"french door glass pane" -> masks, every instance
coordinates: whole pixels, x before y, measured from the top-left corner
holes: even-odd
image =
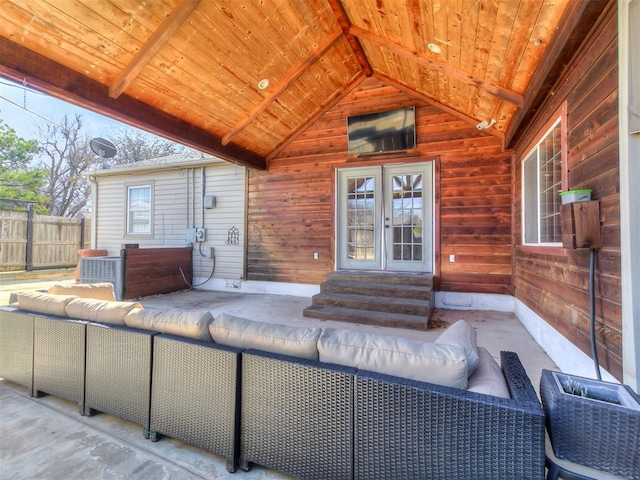
[[[356,260],[374,260],[375,254],[374,248],[375,206],[375,177],[362,176],[364,177],[355,177],[347,179],[347,240],[348,258]]]
[[[423,221],[423,176],[419,174],[392,175],[392,208],[393,244],[393,260],[410,261],[422,261],[423,249],[423,237],[422,233]]]

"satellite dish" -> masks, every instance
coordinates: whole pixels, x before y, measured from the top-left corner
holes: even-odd
[[[105,139],[97,137],[91,140],[90,143],[90,147],[92,151],[103,159],[107,158],[111,158],[115,156],[117,152],[115,145],[111,142]]]

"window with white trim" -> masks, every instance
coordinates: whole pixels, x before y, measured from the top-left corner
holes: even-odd
[[[126,235],[141,236],[150,236],[152,233],[152,195],[153,189],[151,184],[145,185],[127,185],[127,192],[126,229]]]
[[[561,200],[559,195],[566,181],[563,143],[564,128],[562,115],[551,126],[543,135],[525,157],[522,166],[522,184],[523,244],[528,245],[562,247],[560,210]]]

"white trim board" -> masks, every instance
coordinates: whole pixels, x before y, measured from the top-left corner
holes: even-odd
[[[445,292],[436,292],[436,308],[459,310],[488,310],[514,313],[516,316],[551,359],[562,371],[589,378],[595,378],[595,370],[592,358],[585,354],[516,297],[508,295],[469,293]],[[612,375],[601,367],[601,373],[603,380],[619,383]]]
[[[592,359],[574,345],[517,298],[509,295],[471,293],[457,292],[435,292],[435,307],[440,309],[459,310],[473,310],[496,311],[514,313],[519,320],[551,359],[563,372],[590,378],[596,378]],[[316,285],[236,280],[229,280],[214,278],[198,288],[204,290],[262,294],[285,295],[304,297],[311,297],[320,292],[320,286]],[[608,372],[601,368],[602,380],[618,383],[620,382]],[[194,278],[194,284],[198,285],[206,280],[206,278]]]
[[[259,281],[252,281],[232,279],[226,279],[214,278],[201,285],[207,278],[194,278],[193,283],[198,289],[212,291],[223,291],[228,292],[262,294],[285,295],[304,297],[311,297],[316,294],[320,293],[320,285],[275,282]]]
[[[515,315],[530,333],[536,342],[540,345],[555,364],[559,367],[562,372],[568,373],[589,378],[596,378],[594,364],[592,358],[583,352],[517,298],[514,298],[515,304]],[[617,383],[621,383],[601,366],[601,375],[603,380]]]

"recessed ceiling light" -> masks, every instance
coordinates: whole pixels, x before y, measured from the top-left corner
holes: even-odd
[[[543,42],[539,39],[537,39],[534,41],[534,45],[536,46],[540,46],[542,43]]]
[[[269,79],[265,78],[258,82],[258,87],[260,90],[264,90],[268,88],[270,84],[270,83]]]
[[[432,43],[428,43],[428,45],[427,46],[430,51],[435,54],[440,54],[441,52],[441,48],[436,44]]]

